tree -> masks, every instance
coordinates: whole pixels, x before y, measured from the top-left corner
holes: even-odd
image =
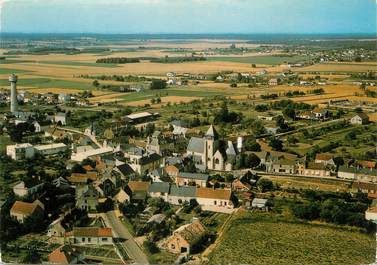
[[[154,90],[157,89],[162,89],[166,88],[167,85],[165,80],[157,79],[153,79],[151,82],[150,89]]]
[[[292,119],[295,119],[296,115],[296,113],[294,109],[289,107],[285,108],[283,111],[283,115]]]
[[[250,138],[245,141],[244,146],[245,150],[250,151],[258,152],[261,151],[261,147],[254,139],[250,139]]]
[[[258,189],[262,192],[264,192],[269,191],[273,189],[273,182],[271,180],[264,178],[262,178],[258,180],[257,185]]]
[[[296,144],[298,141],[299,140],[295,137],[291,135],[290,134],[287,138],[287,140],[289,144]]]
[[[269,145],[273,150],[278,151],[282,151],[283,149],[283,144],[281,140],[277,138],[273,138],[269,141]]]
[[[27,264],[36,264],[41,263],[41,255],[35,250],[29,250],[24,258],[23,257],[22,263]]]
[[[99,80],[94,80],[92,84],[94,84],[92,85],[98,88],[100,84],[98,81]]]
[[[146,250],[152,254],[158,253],[160,251],[156,244],[153,242],[149,240],[147,240],[143,242],[143,246]]]
[[[246,155],[244,163],[245,163],[245,167],[250,168],[248,167],[253,168],[259,166],[260,162],[261,162],[260,158],[253,153]]]

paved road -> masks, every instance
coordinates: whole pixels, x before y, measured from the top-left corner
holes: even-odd
[[[113,211],[110,211],[105,214],[101,214],[107,226],[111,227],[116,237],[117,237],[126,241],[119,243],[123,247],[127,254],[135,263],[140,264],[149,264],[148,259],[140,247],[139,247],[130,233],[127,229],[116,216]]]

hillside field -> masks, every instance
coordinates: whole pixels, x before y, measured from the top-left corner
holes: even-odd
[[[366,264],[373,262],[375,253],[375,240],[374,236],[361,233],[351,228],[342,228],[330,225],[322,224],[314,224],[300,223],[293,221],[267,213],[238,212],[236,217],[232,220],[216,248],[208,256],[210,264],[249,264],[258,265],[281,264],[303,264],[307,265],[316,264],[337,264],[341,265]]]

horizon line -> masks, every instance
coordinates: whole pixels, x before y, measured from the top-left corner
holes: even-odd
[[[4,31],[0,31],[0,34],[95,34],[100,35],[98,34],[115,35],[168,35],[172,34],[177,35],[249,35],[253,34],[258,35],[271,35],[269,34],[276,35],[373,35],[377,38],[377,32],[199,32],[201,33],[189,32],[182,33],[174,32],[141,32],[135,33],[127,32],[129,33],[107,32],[18,32]]]

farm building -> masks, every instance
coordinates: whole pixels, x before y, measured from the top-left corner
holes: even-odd
[[[194,222],[180,227],[173,232],[172,236],[169,237],[165,243],[167,251],[174,253],[185,253],[189,254],[192,253],[192,250],[201,239],[206,235],[206,231],[205,227],[201,224],[199,220],[194,221]]]

